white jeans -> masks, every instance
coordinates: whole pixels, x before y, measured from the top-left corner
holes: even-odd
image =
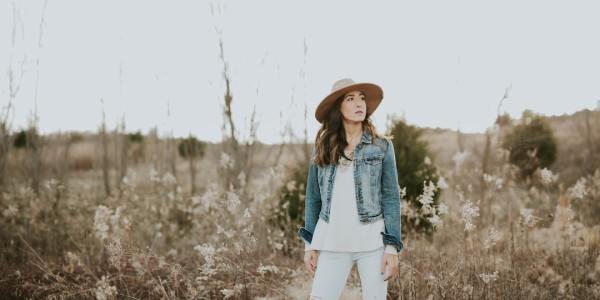
[[[311,299],[336,300],[339,298],[346,284],[347,278],[354,262],[356,262],[361,282],[363,299],[386,299],[388,282],[383,280],[385,275],[381,273],[381,267],[384,251],[384,246],[375,250],[359,252],[338,252],[319,250],[317,265],[312,285]]]

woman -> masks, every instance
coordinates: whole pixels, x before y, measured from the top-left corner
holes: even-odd
[[[344,287],[353,263],[357,264],[364,299],[386,299],[388,279],[395,278],[398,273],[398,252],[402,249],[400,213],[400,196],[393,144],[390,139],[377,133],[370,117],[383,99],[383,91],[379,86],[369,83],[356,83],[346,78],[334,83],[331,93],[321,101],[315,112],[316,118],[322,125],[317,134],[309,166],[305,203],[305,226],[299,229],[298,233],[305,242],[304,262],[310,273],[314,275],[310,299],[338,299]]]

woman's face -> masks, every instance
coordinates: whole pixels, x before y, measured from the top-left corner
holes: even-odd
[[[358,91],[352,91],[345,94],[342,101],[341,105],[340,110],[345,120],[348,121],[363,122],[365,119],[367,111],[365,96],[362,92]]]

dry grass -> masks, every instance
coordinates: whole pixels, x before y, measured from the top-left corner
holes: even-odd
[[[130,165],[119,192],[107,197],[103,192],[101,168],[76,168],[68,173],[67,187],[60,180],[43,180],[39,196],[18,175],[10,180],[0,201],[0,256],[3,276],[0,280],[0,298],[115,299],[307,299],[312,279],[302,266],[302,244],[295,234],[297,228],[287,228],[283,231],[269,222],[279,199],[279,188],[286,185],[286,170],[299,155],[301,146],[287,145],[279,164],[270,160],[276,147],[258,146],[254,160],[254,174],[251,178],[237,177],[239,187],[224,189],[218,168],[227,168],[231,163],[224,160],[219,146],[209,146],[205,157],[195,165],[199,171],[196,194],[189,194],[188,161],[176,160],[177,178],[170,174],[168,164],[158,171],[155,159],[168,158],[168,154],[160,152],[161,143],[146,141],[147,153],[162,153]],[[506,163],[506,153],[494,148],[484,193],[480,191],[477,167],[480,159],[474,150],[457,160],[455,148],[445,148],[453,153],[439,155],[456,160],[439,164],[447,185],[436,183],[436,191],[443,190],[441,200],[448,210],[436,208],[441,224],[432,239],[406,234],[400,260],[401,276],[389,284],[389,299],[592,299],[600,297],[600,215],[588,213],[597,210],[600,196],[600,171],[580,179],[581,185],[563,183],[551,174],[540,172],[533,188],[515,181],[514,168]],[[70,147],[69,161],[98,161],[97,144],[84,139]],[[343,295],[343,299],[361,299],[358,274],[354,268]],[[119,174],[111,166],[111,179]],[[420,213],[405,209],[404,214]]]

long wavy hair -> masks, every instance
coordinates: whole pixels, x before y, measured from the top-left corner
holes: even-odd
[[[344,153],[344,149],[348,144],[343,123],[343,115],[341,111],[341,104],[345,96],[338,97],[330,109],[328,116],[323,122],[316,136],[315,141],[316,151],[315,164],[322,166],[337,163],[341,156],[347,158]],[[376,138],[386,138],[383,134],[378,133],[373,123],[370,118],[371,112],[367,111],[365,119],[362,123],[363,127],[363,131],[366,130],[370,133],[372,139]]]

